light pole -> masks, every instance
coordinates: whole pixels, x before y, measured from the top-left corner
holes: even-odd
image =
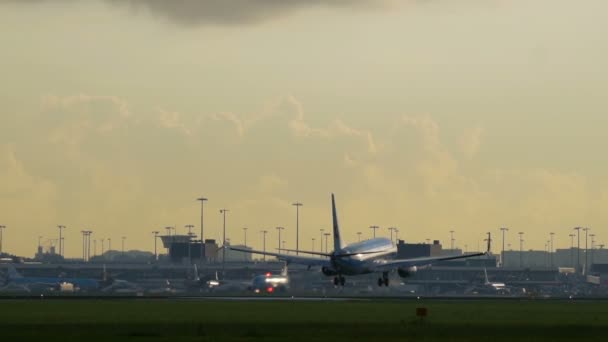
[[[245,228],[242,228],[244,232],[244,245],[246,248],[247,244],[247,232],[248,228],[247,227],[243,227]]]
[[[82,254],[83,262],[87,261],[86,260],[85,242],[86,231],[83,230],[81,231],[82,235]]]
[[[299,202],[292,203],[292,205],[296,207],[296,255],[299,255],[299,208],[304,205],[303,204]]]
[[[127,237],[123,236],[120,238],[122,239],[121,244],[122,254],[124,257],[125,250],[124,252],[125,248],[125,242],[126,238]]]
[[[63,225],[58,225],[59,233],[59,253],[62,257],[63,255],[63,241],[62,232],[66,227]]]
[[[223,208],[218,211],[223,215],[223,233],[222,252],[222,269],[223,275],[225,272],[225,261],[226,241],[226,213],[230,210]]]
[[[38,236],[38,246],[39,250],[41,246],[41,239],[44,237],[42,236]]]
[[[190,237],[194,235],[192,232],[192,230],[194,227],[194,225],[190,224],[184,226],[187,230],[188,228],[188,236],[190,236]]]
[[[320,231],[321,235],[320,244],[320,251],[323,252],[323,239],[324,229],[321,228]]]
[[[324,233],[325,237],[325,253],[328,253],[328,239],[331,234],[329,233]]]
[[[398,236],[399,232],[399,229],[396,229],[395,232],[395,238],[398,245],[399,243],[399,234]]]
[[[553,268],[554,264],[554,252],[553,254],[554,249],[553,245],[555,232],[550,232],[550,267]]]
[[[315,243],[315,238],[312,238],[312,247],[311,251],[314,251]]]
[[[94,232],[89,230],[87,233],[87,261],[90,261],[91,251],[91,236],[93,233]]]
[[[261,232],[263,236],[263,253],[264,251],[263,257],[263,261],[266,261],[266,253],[265,255],[266,249],[265,245],[266,235],[268,231],[266,230],[262,230]]]
[[[505,234],[509,229],[506,227],[501,227],[500,229],[502,233],[502,246],[501,263],[502,267],[504,268],[504,256],[505,248]]]
[[[575,236],[575,234],[571,233],[569,236],[571,241],[570,250],[570,264],[573,268],[574,266],[573,247],[573,240]]]
[[[520,268],[524,267],[523,266],[523,234],[524,234],[523,232],[519,232],[520,242]]]
[[[200,234],[201,245],[200,254],[200,259],[201,263],[203,262],[204,258],[204,237],[203,233],[204,229],[204,202],[208,200],[208,199],[202,196],[201,197],[197,199],[197,200],[201,202],[201,213]]]
[[[194,225],[190,224],[184,226],[188,229],[188,256],[190,264],[192,263],[191,246],[192,237],[193,235],[192,230],[194,227]]]
[[[361,236],[362,232],[357,232],[358,238],[358,242],[362,241],[361,240]]]
[[[278,226],[279,227],[276,227],[277,232],[278,230],[278,247],[279,253],[281,250],[281,240],[282,242],[281,235],[281,231],[284,230],[284,227]]]
[[[577,270],[580,269],[580,230],[583,228],[581,227],[576,227],[573,229],[577,231],[577,263],[576,268]]]
[[[108,240],[108,250],[111,251],[112,250],[111,247],[111,238],[106,239]]]
[[[380,226],[372,225],[368,228],[372,229],[373,233],[373,238],[377,237],[376,236],[376,230],[380,228],[378,227]]]
[[[454,249],[454,244],[455,240],[453,236],[454,232],[455,232],[454,230],[450,230],[450,233],[451,247],[452,252]]]
[[[93,256],[95,257],[97,254],[97,240],[95,239],[93,239]]]
[[[390,238],[392,244],[393,242],[393,232],[398,228],[394,227],[389,227],[388,229],[390,232]]]
[[[595,234],[589,234],[589,235],[591,238],[591,260],[590,264],[593,265],[594,263],[594,259],[595,241]]]
[[[7,227],[4,225],[0,225],[0,254],[4,253],[3,252],[3,230]]]
[[[101,254],[103,257],[105,246],[105,239],[101,238],[103,239],[100,239],[101,245]]]
[[[588,231],[591,229],[587,227],[586,226],[583,230],[585,231],[585,258],[584,271],[584,275],[587,275],[588,273]]]
[[[152,234],[154,234],[154,251],[155,261],[158,261],[157,246],[157,239],[160,232],[158,231],[153,231]]]

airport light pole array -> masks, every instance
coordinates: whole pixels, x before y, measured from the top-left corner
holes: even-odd
[[[506,227],[501,227],[500,229],[502,233],[502,245],[501,264],[504,269],[505,245],[505,234],[509,229]]]
[[[304,205],[303,204],[299,202],[292,203],[292,205],[296,207],[296,255],[299,255],[299,208]]]
[[[275,228],[278,232],[278,247],[279,253],[281,250],[281,240],[282,242],[281,235],[281,231],[285,229],[284,227],[279,226]]]
[[[376,236],[376,230],[380,228],[380,227],[376,225],[372,225],[368,228],[372,229],[373,233],[373,238],[377,237]]]
[[[3,230],[7,228],[6,227],[5,225],[0,225],[0,254],[3,253]]]
[[[200,233],[201,246],[200,253],[200,262],[202,263],[204,259],[204,234],[203,236],[204,228],[204,202],[209,200],[208,199],[202,196],[197,199],[197,200],[201,202],[201,212]]]

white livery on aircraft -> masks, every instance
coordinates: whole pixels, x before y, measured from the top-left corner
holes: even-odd
[[[378,286],[389,286],[389,272],[396,270],[400,277],[405,278],[416,272],[418,268],[427,266],[440,261],[460,259],[485,255],[489,253],[491,240],[488,232],[488,248],[486,252],[473,254],[433,257],[424,257],[405,259],[396,259],[397,253],[397,248],[389,238],[376,238],[347,245],[343,245],[340,235],[339,227],[334,194],[332,194],[332,206],[334,249],[331,253],[325,253],[310,251],[304,251],[286,250],[289,251],[318,256],[316,257],[307,257],[303,256],[243,249],[228,247],[234,250],[249,253],[273,256],[288,263],[302,264],[310,267],[315,266],[321,266],[322,273],[328,276],[334,276],[334,284],[344,286],[345,282],[344,276],[352,276],[373,273],[377,273],[381,275],[378,279]]]

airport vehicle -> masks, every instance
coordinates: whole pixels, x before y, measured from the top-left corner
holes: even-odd
[[[334,194],[331,194],[333,223],[334,251],[327,253],[298,250],[283,250],[318,256],[310,257],[253,250],[240,249],[235,247],[227,247],[234,250],[249,253],[273,256],[288,263],[304,264],[310,267],[319,265],[324,275],[334,277],[334,285],[345,285],[345,275],[350,276],[373,273],[379,273],[378,286],[389,286],[389,272],[396,270],[400,277],[405,278],[410,276],[420,268],[442,261],[469,258],[488,254],[490,250],[491,236],[488,232],[488,247],[486,252],[473,254],[403,259],[396,259],[397,248],[390,239],[381,237],[346,245],[341,240]]]
[[[20,274],[13,265],[8,265],[8,275],[4,285],[0,289],[1,290],[8,290],[12,291],[16,290],[20,290],[28,292],[37,291],[54,291],[65,292],[88,291],[98,290],[100,287],[100,281],[95,279],[87,278],[50,277],[25,277]]]

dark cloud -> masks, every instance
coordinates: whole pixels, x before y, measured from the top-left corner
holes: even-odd
[[[382,0],[175,0],[171,1],[161,0],[107,0],[108,2],[137,11],[144,10],[177,23],[188,25],[213,24],[225,24],[232,25],[256,23],[261,22],[289,14],[300,9],[314,7],[373,7],[389,5],[390,1]]]
[[[403,0],[96,0],[112,4],[117,7],[125,8],[135,13],[148,13],[181,25],[231,25],[252,24],[262,22],[290,14],[301,9],[319,7],[348,8],[361,8],[366,9],[387,7]],[[73,0],[0,0],[0,3],[15,3],[28,4],[51,3],[77,3]]]

